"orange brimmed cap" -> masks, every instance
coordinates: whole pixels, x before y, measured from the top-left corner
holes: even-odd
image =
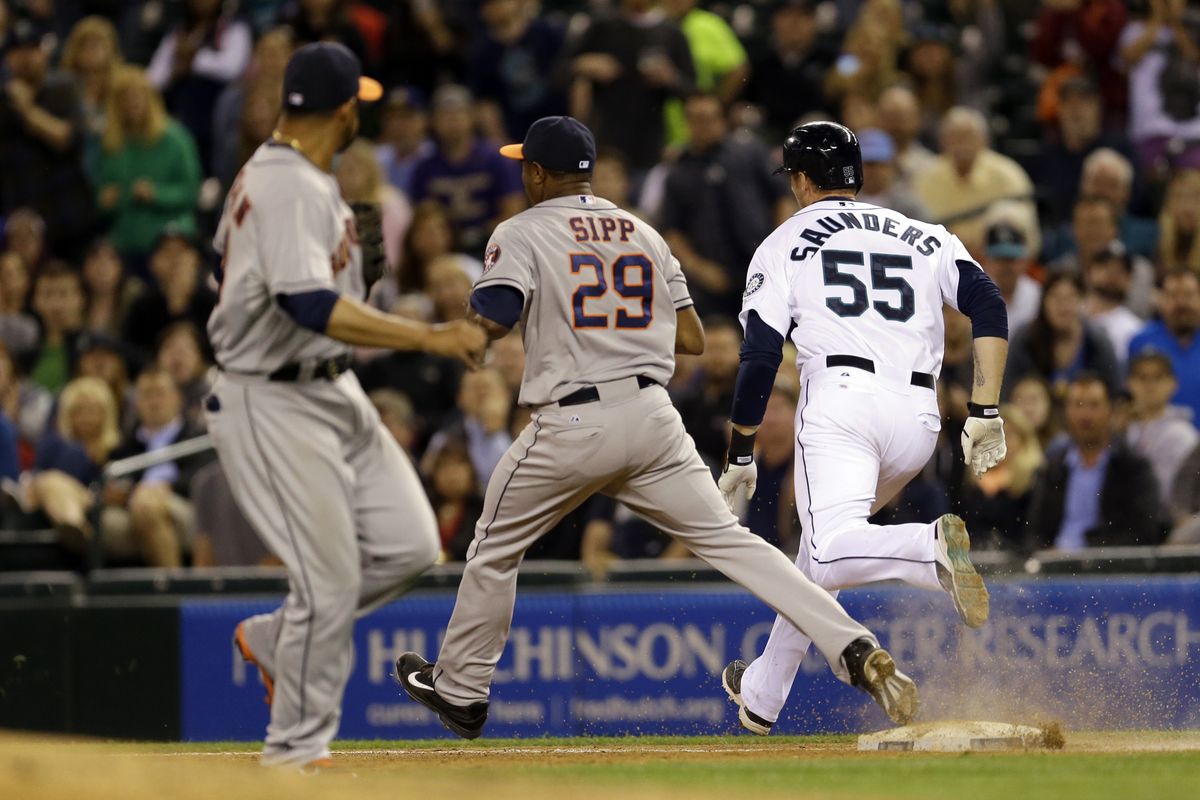
[[[538,163],[547,169],[562,172],[592,172],[596,156],[595,140],[590,130],[584,124],[569,116],[552,116],[539,119],[530,126],[523,143],[505,145],[498,150],[502,156],[516,160],[525,160]]]

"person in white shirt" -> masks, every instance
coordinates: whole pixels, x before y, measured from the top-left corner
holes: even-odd
[[[1036,317],[1040,306],[1042,291],[1040,284],[1027,274],[1032,260],[1025,233],[1016,225],[1006,220],[992,222],[985,234],[985,248],[980,264],[998,287],[1007,307],[1009,331],[1015,331],[1023,327]]]
[[[1144,327],[1145,322],[1126,305],[1132,279],[1132,256],[1121,241],[1114,239],[1091,260],[1085,269],[1084,278],[1086,287],[1085,304],[1085,315],[1090,322],[1104,331],[1114,348],[1120,369],[1124,371],[1130,339]]]

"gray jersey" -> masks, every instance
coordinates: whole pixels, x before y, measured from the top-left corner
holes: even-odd
[[[234,373],[267,374],[289,363],[329,359],[349,352],[349,346],[299,326],[279,306],[275,296],[326,288],[358,299],[365,295],[353,214],[341,197],[336,180],[290,147],[269,143],[262,145],[245,165],[229,192],[213,245],[222,256],[220,299],[207,326],[218,364]]]
[[[583,195],[550,199],[498,225],[487,247],[484,273],[474,287],[506,285],[520,290],[526,299],[522,317],[526,367],[519,399],[523,405],[538,406],[551,403],[581,388],[642,374],[665,386],[673,374],[677,310],[692,304],[682,270],[661,236],[650,225],[601,198]]]

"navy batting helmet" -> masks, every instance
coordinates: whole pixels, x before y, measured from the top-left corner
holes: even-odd
[[[793,129],[783,145],[783,165],[775,172],[800,172],[808,176],[821,190],[845,189],[851,187],[856,193],[863,185],[862,159],[857,137],[849,128],[833,122],[819,121],[799,126]]]

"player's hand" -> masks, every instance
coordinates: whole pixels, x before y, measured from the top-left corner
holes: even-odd
[[[961,440],[965,463],[971,468],[976,477],[980,477],[1005,458],[1007,451],[1002,418],[998,416],[986,417],[971,416],[966,419],[962,433]]]
[[[734,511],[740,489],[744,486],[746,490],[746,500],[751,499],[755,492],[757,480],[757,466],[752,460],[748,465],[736,465],[726,464],[724,471],[718,480],[718,486],[725,501],[730,510]]]
[[[487,335],[481,327],[465,320],[459,320],[432,326],[427,350],[431,353],[457,359],[473,370],[479,367],[486,349],[488,341]]]

